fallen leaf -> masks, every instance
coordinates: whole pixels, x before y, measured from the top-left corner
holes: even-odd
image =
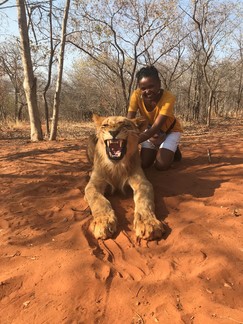
[[[241,214],[239,210],[240,209],[234,209],[234,212],[233,213],[235,217],[237,217],[241,216]]]
[[[29,299],[27,302],[26,300],[23,304],[24,309],[25,308],[29,306],[30,302]]]

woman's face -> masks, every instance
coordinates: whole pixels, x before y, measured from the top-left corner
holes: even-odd
[[[140,90],[141,90],[143,98],[152,101],[157,99],[160,92],[161,84],[159,80],[152,77],[144,77],[139,81],[138,85]]]

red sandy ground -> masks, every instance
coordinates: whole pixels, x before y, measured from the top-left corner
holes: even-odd
[[[0,324],[43,323],[111,323],[216,324],[243,323],[243,173],[243,125],[241,121],[221,121],[209,131],[205,128],[188,128],[183,136],[181,147],[184,161],[175,164],[168,172],[159,172],[151,168],[145,171],[155,190],[157,216],[168,224],[167,233],[161,241],[137,244],[132,230],[133,210],[132,192],[128,190],[126,196],[119,193],[109,197],[117,213],[119,221],[119,230],[115,238],[104,241],[95,241],[88,229],[91,218],[89,209],[83,197],[84,188],[88,181],[90,168],[85,155],[85,139],[89,130],[86,126],[77,131],[76,138],[67,137],[55,142],[30,143],[23,129],[2,129],[0,144],[0,175],[1,179],[0,214]],[[207,149],[211,150],[212,163],[208,162]]]

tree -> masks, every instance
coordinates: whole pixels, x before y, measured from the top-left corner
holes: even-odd
[[[25,6],[25,2],[21,0],[16,0],[18,11],[18,24],[20,36],[20,44],[21,56],[24,72],[24,87],[29,115],[31,132],[31,141],[38,141],[43,139],[41,124],[39,114],[37,100],[37,80],[34,75],[32,62],[28,29]]]
[[[66,82],[65,87],[62,91],[62,105],[66,107],[62,112],[62,116],[69,119],[76,120],[80,119],[85,120],[90,119],[92,113],[101,114],[122,115],[124,112],[124,107],[125,105],[121,87],[119,85],[119,79],[106,68],[95,61],[91,59],[83,60],[81,59],[76,61],[69,73],[68,83]]]
[[[96,0],[91,2],[87,0],[83,1],[76,1],[77,5],[75,9],[75,13],[72,14],[73,32],[69,34],[67,41],[73,45],[81,51],[82,55],[85,54],[98,63],[117,77],[123,94],[125,105],[123,113],[126,111],[134,84],[135,75],[138,65],[153,64],[175,46],[173,40],[167,32],[168,27],[177,21],[178,15],[176,8],[176,1],[166,0],[160,1],[156,0],[144,1],[133,0],[129,1],[124,0],[102,1]],[[163,44],[163,47],[158,45]]]
[[[53,71],[56,67],[57,59],[57,50],[61,43],[60,36],[60,20],[62,16],[62,8],[54,5],[53,0],[49,0],[44,2],[29,2],[27,8],[31,28],[30,31],[32,38],[31,49],[38,61],[37,70],[39,65],[45,73],[43,76],[43,71],[39,79],[42,78],[42,83],[39,87],[39,91],[42,92],[42,97],[44,101],[44,108],[46,123],[46,134],[48,138],[50,134],[49,120],[50,114],[51,97],[49,93],[53,86],[52,82],[53,76]]]
[[[68,16],[70,4],[70,0],[66,1],[64,10],[60,6],[57,2],[54,7],[52,0],[38,2],[29,2],[27,8],[29,23],[29,32],[32,36],[31,51],[38,57],[40,66],[42,70],[47,71],[45,82],[42,76],[43,83],[39,89],[42,93],[42,96],[44,100],[44,106],[46,121],[46,133],[50,140],[56,139],[58,122],[61,89],[64,59],[64,53],[66,37],[66,32]],[[51,132],[49,129],[49,110],[50,96],[47,94],[52,87],[52,77],[54,68],[57,68],[56,90],[54,92],[53,102],[52,119]],[[56,58],[56,53],[59,45],[59,59]],[[60,19],[62,19],[62,29],[60,33]],[[63,11],[63,19],[61,18]]]
[[[66,32],[68,17],[70,4],[70,0],[66,0],[66,2],[63,19],[62,28],[62,36],[60,46],[59,60],[58,69],[58,75],[56,83],[56,89],[54,97],[53,110],[52,124],[50,136],[50,140],[55,140],[57,135],[57,131],[59,112],[60,103],[60,99],[62,80],[63,71],[64,57],[65,48],[66,36]]]
[[[19,42],[17,38],[11,39],[7,42],[3,42],[0,46],[0,65],[2,70],[9,78],[12,85],[14,89],[14,117],[16,121],[20,121],[22,117],[22,110],[26,103],[24,91],[22,82],[23,78],[23,69],[21,63],[21,58],[19,48]]]
[[[242,37],[240,33],[242,29],[242,12],[237,4],[238,0],[221,0],[217,2],[210,0],[111,0],[75,0],[69,14],[65,32],[61,31],[61,26],[65,16],[64,9],[59,2],[51,0],[43,1],[30,0],[24,3],[27,17],[27,40],[32,68],[33,72],[26,80],[32,80],[29,87],[29,92],[36,90],[39,107],[43,108],[46,118],[46,130],[48,139],[55,139],[57,135],[58,118],[87,119],[92,111],[107,114],[126,114],[130,96],[136,85],[135,79],[136,71],[144,65],[153,64],[159,69],[163,87],[172,90],[176,95],[176,113],[189,120],[206,121],[209,126],[212,112],[223,115],[233,112],[240,114],[242,103],[242,56]],[[64,51],[73,52],[74,48],[79,55],[72,78],[64,80],[63,75]],[[14,65],[9,59],[11,55],[6,50],[2,55],[1,63],[14,81]],[[15,93],[16,103],[18,91],[13,82],[13,90],[9,91],[11,101],[5,101],[2,109],[12,111],[6,103],[13,102]],[[49,116],[52,116],[51,133],[49,136]],[[4,10],[4,6],[0,6],[0,14]],[[21,42],[22,53],[26,53]],[[69,53],[71,58],[73,59],[73,53]],[[68,45],[65,49],[65,40]],[[38,85],[35,78],[38,77]]]
[[[58,43],[54,44],[53,33],[53,20],[52,22],[53,16],[53,4],[52,0],[50,0],[49,9],[48,21],[49,23],[49,49],[48,68],[48,74],[46,84],[43,91],[43,95],[45,111],[46,124],[46,128],[47,136],[51,135],[50,134],[49,123],[49,107],[47,97],[47,93],[49,89],[51,84],[52,74],[52,70],[54,57],[57,44]]]
[[[5,122],[10,115],[10,109],[9,109],[12,105],[10,93],[11,93],[11,89],[10,82],[6,80],[7,79],[1,77],[1,73],[0,74],[0,125],[3,120]],[[1,68],[0,71],[1,72]]]
[[[215,93],[220,80],[216,72],[217,68],[217,64],[215,64],[215,55],[220,43],[224,42],[232,32],[234,26],[231,21],[230,17],[233,8],[232,3],[226,4],[224,3],[214,4],[212,0],[194,0],[192,6],[192,15],[191,17],[195,24],[196,32],[198,36],[194,42],[191,43],[197,55],[196,56],[199,67],[202,71],[204,79],[208,89],[208,103],[206,119],[207,121],[207,125],[210,126],[213,101],[215,98]]]
[[[240,109],[243,105],[243,34],[241,30],[239,32],[238,38],[237,36],[236,41],[238,48],[238,52],[239,58],[237,61],[236,71],[235,71],[239,76],[238,85],[236,85],[237,90],[236,101],[237,99],[236,114],[239,115]]]

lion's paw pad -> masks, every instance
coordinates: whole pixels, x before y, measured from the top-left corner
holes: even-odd
[[[90,226],[91,230],[93,233],[96,239],[106,239],[112,237],[113,235],[116,231],[116,220],[110,220],[110,218],[108,219],[105,217],[95,217]]]
[[[153,218],[153,219],[136,220],[134,223],[134,227],[136,232],[136,236],[141,239],[150,240],[156,240],[160,239],[165,232],[165,229],[163,223],[158,220]]]

